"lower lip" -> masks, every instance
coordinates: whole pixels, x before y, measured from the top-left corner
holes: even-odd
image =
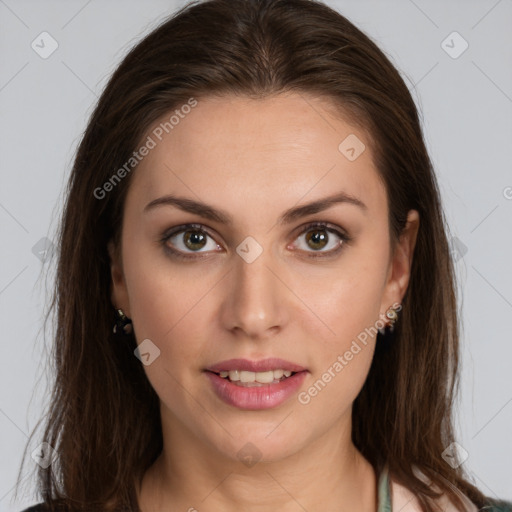
[[[277,383],[267,384],[256,387],[245,387],[239,386],[213,372],[205,371],[206,374],[212,384],[214,390],[218,397],[229,405],[242,409],[251,410],[259,410],[273,408],[279,406],[287,400],[299,389],[305,378],[307,371],[298,372],[291,376]]]

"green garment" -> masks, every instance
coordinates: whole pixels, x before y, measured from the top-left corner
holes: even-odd
[[[379,479],[378,490],[378,512],[392,512],[391,499],[391,493],[387,465],[382,472]]]

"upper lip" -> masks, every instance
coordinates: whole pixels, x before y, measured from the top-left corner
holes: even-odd
[[[257,361],[238,358],[240,359],[232,359],[220,362],[206,368],[206,370],[217,373],[221,371],[240,370],[256,372],[262,372],[280,369],[295,372],[299,372],[307,369],[295,363],[294,363],[278,358],[269,358]]]

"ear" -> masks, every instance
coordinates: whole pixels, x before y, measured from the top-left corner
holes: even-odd
[[[406,225],[395,248],[394,253],[391,258],[385,290],[381,305],[381,313],[384,314],[391,305],[401,302],[406,292],[409,282],[414,250],[416,242],[420,221],[418,212],[415,210],[409,210]]]
[[[122,309],[127,317],[131,317],[127,289],[120,254],[120,250],[117,250],[112,240],[110,240],[107,245],[110,261],[111,275],[112,283],[111,302],[116,309]]]

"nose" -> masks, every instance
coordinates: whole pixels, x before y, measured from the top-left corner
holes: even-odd
[[[224,327],[240,338],[265,339],[276,335],[283,329],[288,319],[286,293],[290,294],[272,259],[270,251],[264,251],[257,259],[249,263],[235,254],[233,271],[229,273],[230,279],[225,288],[226,294],[222,305],[221,318]]]

